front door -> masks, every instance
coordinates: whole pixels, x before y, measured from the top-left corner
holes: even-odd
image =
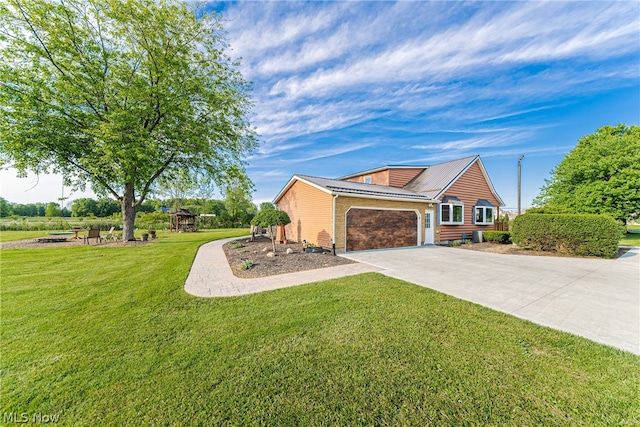
[[[434,210],[425,210],[425,244],[434,244]]]

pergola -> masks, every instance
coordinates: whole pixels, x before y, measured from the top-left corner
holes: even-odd
[[[192,213],[187,209],[178,209],[177,212],[170,214],[170,227],[172,232],[187,231],[196,231],[196,215]]]

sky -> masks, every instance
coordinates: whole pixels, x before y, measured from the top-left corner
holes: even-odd
[[[522,207],[529,207],[553,169],[576,144],[579,138],[605,125],[640,124],[640,3],[636,1],[618,2],[518,2],[496,1],[484,2],[354,1],[350,2],[255,1],[249,2],[209,2],[207,8],[221,13],[231,56],[241,60],[240,71],[253,85],[254,107],[250,116],[261,142],[257,151],[247,157],[247,171],[255,186],[254,203],[272,200],[295,173],[333,178],[386,165],[430,165],[479,153],[497,191],[509,209],[517,207],[517,162],[522,154]],[[1,196],[14,203],[55,201],[62,193],[62,177],[54,175],[16,179],[15,170],[0,171]],[[71,193],[65,188],[65,198],[92,197],[92,193]]]

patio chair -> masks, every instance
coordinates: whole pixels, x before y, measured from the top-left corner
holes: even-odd
[[[111,227],[109,231],[103,239],[106,242],[117,242],[118,238],[113,232],[114,232],[115,227]]]
[[[84,240],[85,244],[90,244],[90,239],[95,238],[96,240],[96,244],[100,242],[102,239],[100,235],[100,229],[98,228],[92,228],[88,230],[88,234],[84,237]]]

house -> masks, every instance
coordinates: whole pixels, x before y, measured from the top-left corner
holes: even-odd
[[[479,156],[472,156],[429,166],[386,166],[333,179],[298,175],[294,175],[273,201],[277,208],[287,212],[292,222],[284,228],[287,237],[297,241],[303,240],[324,247],[333,248],[338,252],[372,249],[418,246],[425,244],[441,244],[472,237],[473,231],[494,230],[495,217],[499,217],[499,207],[505,205],[495,190]]]

